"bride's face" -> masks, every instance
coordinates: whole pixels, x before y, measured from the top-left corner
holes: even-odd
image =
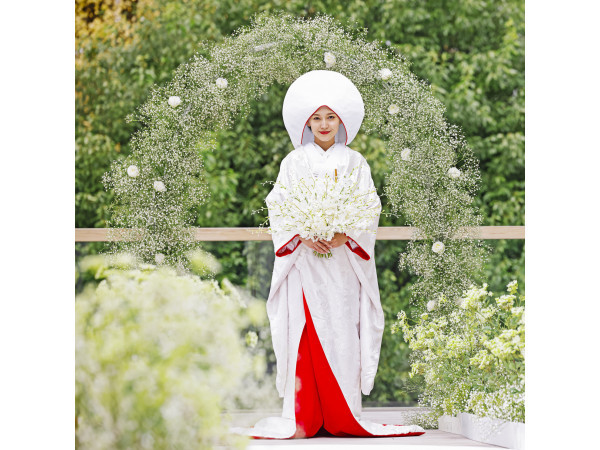
[[[325,106],[323,106],[316,111],[309,119],[308,123],[315,137],[314,139],[323,143],[327,143],[334,140],[339,128],[341,122],[338,116],[332,110]]]

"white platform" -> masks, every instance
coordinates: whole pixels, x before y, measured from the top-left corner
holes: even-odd
[[[496,446],[482,443],[471,440],[459,435],[437,430],[426,430],[425,434],[420,436],[381,438],[316,437],[307,439],[279,440],[270,440],[254,439],[249,442],[248,449],[255,450],[265,449],[270,450],[286,447],[293,447],[297,450],[304,448],[316,449],[320,447],[329,449],[336,448],[340,449],[361,446],[368,448],[379,446],[391,449],[396,448],[422,450],[434,450],[448,448],[455,450],[472,450],[476,449],[503,448]],[[407,413],[418,410],[418,408],[398,408],[363,408],[363,418],[374,422],[403,424]],[[273,410],[274,411],[235,411],[229,412],[233,425],[245,427],[251,426],[262,417],[277,416],[282,412]]]

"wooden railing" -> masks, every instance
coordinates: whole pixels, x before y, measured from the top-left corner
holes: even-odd
[[[257,228],[195,228],[195,236],[197,241],[270,241],[272,236]],[[502,239],[525,239],[525,226],[482,226],[476,230],[479,239],[493,240]],[[410,240],[412,235],[415,230],[413,227],[379,227],[376,238],[378,240]],[[108,240],[107,236],[108,228],[75,228],[75,242],[102,242]]]

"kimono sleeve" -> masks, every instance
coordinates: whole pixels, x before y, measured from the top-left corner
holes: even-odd
[[[285,201],[287,194],[293,186],[292,175],[288,156],[282,161],[277,179],[273,188],[266,198],[266,202],[269,214],[269,224],[275,229],[280,229],[284,219],[281,210],[275,206]],[[288,255],[294,252],[300,244],[300,238],[298,233],[294,231],[273,231],[272,236],[276,256],[280,257]]]
[[[368,228],[369,232],[352,230],[347,230],[346,235],[348,238],[346,245],[349,249],[364,260],[369,260],[373,256],[377,230],[381,211],[381,202],[372,179],[369,165],[363,157],[361,160],[358,170],[359,190],[366,192],[370,192],[368,199],[369,206],[377,211],[377,215],[372,220]]]

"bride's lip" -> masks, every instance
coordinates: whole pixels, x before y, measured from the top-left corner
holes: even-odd
[[[325,132],[319,132],[322,134],[327,134],[331,131],[327,131]]]

